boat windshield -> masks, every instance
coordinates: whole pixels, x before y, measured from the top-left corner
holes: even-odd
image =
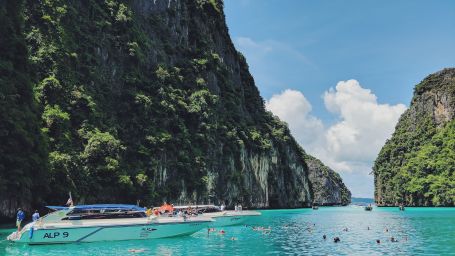
[[[130,218],[146,218],[146,213],[142,211],[130,211],[110,209],[89,209],[91,210],[83,209],[75,209],[65,215],[67,216],[61,219],[64,220],[70,220],[93,219],[109,219]]]
[[[113,204],[97,204],[93,205],[78,205],[70,208],[70,210],[62,220],[69,220],[92,219],[108,219],[131,218],[142,218],[146,217],[145,209],[135,205]]]

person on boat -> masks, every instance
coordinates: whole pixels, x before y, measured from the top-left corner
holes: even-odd
[[[17,216],[16,225],[18,229],[17,228],[18,233],[21,229],[21,223],[25,218],[25,214],[22,210],[21,208],[18,208],[17,212]]]
[[[39,210],[35,210],[35,212],[32,216],[33,223],[34,222],[36,222],[40,217],[40,215],[38,211]]]
[[[173,205],[172,205],[167,202],[165,202],[159,209],[159,210],[162,214],[167,213],[172,214],[174,210],[174,209]]]

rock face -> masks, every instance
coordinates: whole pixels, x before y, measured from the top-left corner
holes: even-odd
[[[326,166],[319,160],[311,156],[307,155],[306,157],[306,161],[309,171],[309,179],[312,186],[313,192],[313,203],[316,205],[330,206],[337,205],[348,205],[351,201],[351,193],[346,187],[338,173]]]
[[[39,113],[33,95],[33,91],[27,64],[27,50],[22,32],[22,10],[20,1],[0,1],[0,8],[0,138],[0,223],[3,216],[14,216],[17,208],[23,205],[29,205],[33,198],[38,199],[41,195],[34,195],[34,192],[44,190],[43,186],[46,182],[47,176],[46,167],[47,155],[45,143],[40,132]]]
[[[454,123],[455,109],[455,69],[449,68],[430,75],[415,87],[414,95],[410,107],[401,117],[392,138],[386,142],[375,162],[373,170],[375,177],[375,199],[377,204],[387,206],[403,204],[415,206],[435,206],[442,205],[453,206],[455,201],[455,180],[454,171],[455,155],[454,151],[455,133]]]
[[[63,204],[70,190],[77,203],[120,202],[140,203],[147,206],[160,204],[165,200],[176,204],[225,202],[229,206],[239,202],[245,207],[266,208],[308,207],[314,201],[304,152],[291,136],[286,124],[265,110],[263,102],[243,56],[237,52],[229,36],[225,20],[222,1],[191,0],[73,1],[50,1],[40,2],[29,0],[24,5],[24,36],[28,49],[29,73],[33,80],[35,97],[39,105],[41,130],[48,142],[48,180],[45,188],[35,192],[36,196],[13,204],[28,208],[32,204]],[[14,209],[0,202],[2,214],[10,216]],[[332,202],[340,197],[336,196],[325,201]]]

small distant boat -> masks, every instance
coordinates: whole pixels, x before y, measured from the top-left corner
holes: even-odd
[[[244,210],[240,207],[237,208],[237,210],[224,210],[217,206],[213,205],[197,205],[193,206],[174,206],[174,212],[183,211],[188,211],[189,209],[199,216],[212,218],[216,221],[208,223],[208,226],[213,227],[218,227],[238,225],[243,224],[252,218],[261,215],[260,212],[248,210]]]
[[[214,221],[212,218],[203,216],[175,217],[147,216],[145,209],[134,205],[112,204],[99,204],[97,205],[81,205],[68,207],[48,206],[53,212],[41,218],[35,222],[30,223],[26,225],[18,232],[14,232],[7,237],[9,241],[34,245],[39,244],[49,244],[104,241],[145,239],[171,237],[188,235],[196,232],[206,227],[210,223]]]
[[[400,205],[399,208],[400,211],[405,211],[405,207],[402,205]]]
[[[313,205],[312,208],[314,210],[318,210],[320,208],[316,205]]]
[[[365,206],[365,211],[372,211],[373,209],[373,208],[370,204],[369,206]]]

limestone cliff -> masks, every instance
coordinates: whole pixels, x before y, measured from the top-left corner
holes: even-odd
[[[35,197],[15,200],[28,209],[30,205],[61,204],[66,201],[69,190],[78,203],[116,202],[135,203],[138,199],[142,205],[156,205],[165,200],[177,203],[226,203],[230,206],[240,201],[245,207],[270,208],[305,207],[311,205],[313,199],[304,152],[292,137],[286,125],[267,111],[243,56],[237,52],[229,36],[223,11],[223,2],[214,0],[164,0],[98,1],[60,0],[39,2],[30,0],[24,5],[24,39],[28,49],[29,73],[34,85],[34,98],[38,102],[41,131],[47,140],[49,150],[46,169],[49,175],[46,188],[35,192]],[[2,213],[9,215],[14,209],[1,208]]]
[[[375,162],[374,168],[375,184],[375,199],[377,204],[387,206],[403,204],[415,206],[439,206],[444,205],[453,206],[455,202],[455,176],[454,172],[455,156],[455,125],[454,121],[455,111],[455,69],[451,68],[442,70],[427,77],[415,87],[414,94],[410,107],[401,117],[391,139],[387,141]]]
[[[348,205],[351,201],[351,192],[347,188],[343,182],[339,174],[323,164],[321,161],[311,156],[307,155],[306,160],[309,172],[309,179],[312,186],[313,192],[313,203],[316,205],[330,206],[335,205]]]

